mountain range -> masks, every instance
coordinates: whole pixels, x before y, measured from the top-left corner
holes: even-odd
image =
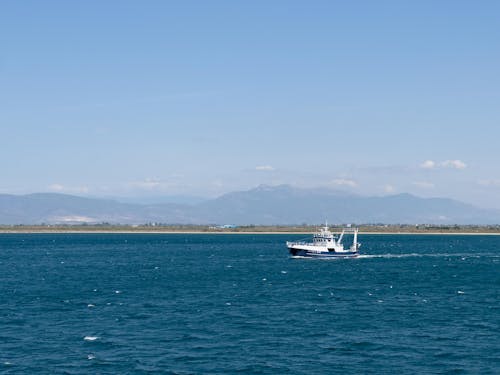
[[[279,186],[260,186],[250,190],[227,193],[217,198],[190,204],[163,203],[150,204],[127,203],[109,199],[90,198],[56,193],[39,193],[24,195],[0,194],[0,224],[9,225],[21,224],[30,225],[43,223],[48,224],[108,223],[113,224],[141,224],[154,222],[168,224],[196,224],[277,225],[318,224],[327,220],[331,223],[437,224],[500,224],[500,211],[479,208],[462,202],[446,198],[423,198],[408,194],[401,194],[377,197],[367,197],[329,189],[301,189],[285,185]]]

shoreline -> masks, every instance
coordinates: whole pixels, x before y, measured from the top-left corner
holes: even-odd
[[[193,230],[189,231],[167,230],[162,231],[158,230],[151,231],[143,230],[64,230],[57,229],[51,230],[32,230],[0,229],[0,235],[3,234],[188,234],[225,235],[311,235],[315,232],[297,231],[197,231]],[[448,236],[451,235],[476,236],[500,236],[500,232],[469,232],[465,231],[453,232],[437,232],[439,231],[428,232],[390,231],[392,232],[374,231],[364,232],[360,231],[359,235],[442,235]]]

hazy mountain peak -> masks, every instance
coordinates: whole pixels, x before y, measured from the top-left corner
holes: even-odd
[[[254,188],[247,191],[270,191],[274,192],[279,191],[289,191],[293,190],[292,186],[286,184],[274,185],[261,184]]]

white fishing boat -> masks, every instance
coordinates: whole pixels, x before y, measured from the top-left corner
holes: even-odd
[[[291,255],[295,257],[335,258],[353,258],[358,256],[358,252],[360,245],[357,241],[358,232],[358,228],[352,227],[347,227],[343,228],[341,233],[337,235],[330,231],[327,224],[318,231],[313,236],[312,242],[302,241],[287,241],[286,244]],[[353,235],[353,240],[352,244],[349,248],[345,248],[342,242],[346,234]]]

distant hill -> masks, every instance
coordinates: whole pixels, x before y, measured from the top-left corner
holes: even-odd
[[[263,186],[247,191],[228,193],[216,199],[203,202],[197,206],[197,212],[200,218],[213,222],[228,222],[238,224],[298,224],[305,223],[312,224],[321,222],[327,219],[333,223],[403,223],[407,224],[420,223],[445,224],[487,224],[500,223],[500,211],[481,209],[452,199],[440,198],[425,199],[408,194],[402,194],[380,197],[365,197],[327,189],[299,189],[284,185],[271,187]]]
[[[122,203],[114,200],[77,197],[70,195],[50,193],[41,193],[25,195],[0,195],[0,224],[52,224],[65,223],[69,224],[88,223],[137,224],[156,222],[171,224],[235,224],[239,225],[308,224],[317,224],[327,220],[332,223],[380,223],[391,224],[395,223],[414,224],[418,223],[439,224],[500,224],[500,211],[482,209],[455,200],[444,198],[421,198],[408,194],[402,194],[380,197],[365,197],[327,189],[300,189],[283,185],[281,186],[262,186],[246,191],[232,192],[213,199],[189,205],[169,203],[161,204],[142,204]]]

